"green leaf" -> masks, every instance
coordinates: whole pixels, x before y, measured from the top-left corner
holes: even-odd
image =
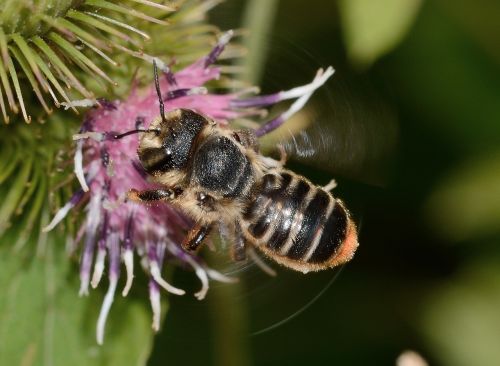
[[[471,37],[490,55],[495,59],[497,63],[500,62],[500,49],[498,46],[500,31],[500,23],[498,20],[498,14],[500,14],[500,3],[496,0],[476,0],[473,7],[468,0],[439,0],[437,3],[445,9],[447,13],[457,21],[467,34],[467,38]]]
[[[452,240],[457,241],[472,239],[482,235],[500,232],[499,224],[500,220],[500,152],[469,161],[448,174],[440,183],[431,196],[426,207],[429,219],[438,232]]]
[[[408,31],[417,14],[422,0],[339,0],[339,7],[344,37],[349,57],[354,64],[363,67],[367,67],[380,57],[393,49],[403,38]]]
[[[426,308],[423,315],[422,324],[424,335],[427,339],[427,346],[434,350],[433,354],[438,358],[438,364],[446,366],[489,365],[497,365],[500,358],[500,349],[497,344],[500,336],[500,314],[498,310],[500,306],[500,271],[497,263],[493,262],[487,263],[481,261],[462,273],[451,281],[444,284],[433,291],[433,296],[426,303]]]
[[[0,288],[4,289],[0,301],[0,365],[52,365],[56,366],[103,365],[145,365],[152,346],[151,314],[146,303],[129,298],[123,299],[118,294],[109,315],[104,345],[98,346],[95,340],[95,328],[100,305],[104,295],[101,290],[93,292],[89,297],[81,298],[77,295],[78,289],[77,271],[71,260],[65,256],[62,242],[51,239],[47,244],[46,253],[41,257],[30,259],[12,253],[8,240],[4,237],[0,252]],[[29,252],[35,253],[34,245],[30,243]]]

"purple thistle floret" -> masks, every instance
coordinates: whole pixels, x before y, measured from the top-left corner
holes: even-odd
[[[179,245],[190,224],[188,220],[167,204],[143,205],[126,201],[126,194],[132,188],[140,190],[156,188],[149,181],[137,158],[138,138],[135,134],[122,139],[115,139],[116,135],[139,127],[147,128],[149,123],[159,115],[159,104],[153,84],[141,90],[133,87],[128,98],[124,101],[86,100],[73,102],[64,107],[98,105],[95,109],[88,112],[79,133],[74,135],[76,150],[74,158],[76,176],[82,188],[55,215],[52,221],[43,231],[50,231],[80,202],[87,200],[85,218],[75,242],[82,241],[80,272],[80,296],[88,295],[89,285],[95,288],[99,285],[108,262],[108,287],[97,323],[97,343],[103,344],[105,323],[115,295],[120,274],[121,261],[125,266],[126,281],[121,295],[127,296],[132,285],[134,273],[134,256],[139,254],[141,265],[150,276],[149,285],[150,300],[153,313],[153,329],[158,332],[160,325],[160,288],[176,295],[182,295],[186,292],[170,284],[162,276],[163,267],[173,258],[193,269],[203,286],[195,295],[200,301],[206,296],[210,279],[229,283],[235,280],[209,268],[199,256],[183,251]],[[209,81],[219,79],[222,70],[214,64],[233,34],[230,30],[222,35],[211,52],[206,56],[176,73],[172,72],[167,65],[157,58],[146,55],[139,56],[151,63],[155,62],[163,74],[160,84],[167,111],[178,108],[191,109],[226,125],[237,118],[261,114],[261,108],[289,99],[297,99],[285,112],[266,123],[256,130],[257,135],[261,136],[276,128],[302,108],[315,90],[325,83],[333,73],[333,69],[319,70],[313,82],[307,85],[269,95],[243,98],[245,92],[225,94],[210,94],[204,86]]]

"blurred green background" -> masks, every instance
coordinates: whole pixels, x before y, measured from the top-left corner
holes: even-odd
[[[333,176],[340,182],[334,193],[344,198],[360,226],[360,247],[353,261],[338,271],[303,276],[280,268],[278,278],[269,278],[254,269],[246,270],[240,288],[217,287],[204,304],[182,298],[172,298],[163,331],[156,339],[149,365],[179,364],[200,365],[393,365],[404,350],[411,349],[421,354],[430,365],[500,365],[500,356],[500,64],[500,2],[491,0],[469,1],[361,0],[226,1],[211,13],[212,20],[223,29],[238,28],[246,24],[254,36],[246,62],[249,80],[260,81],[264,92],[306,83],[318,67],[332,65],[337,69],[326,90],[315,96],[310,111],[340,130],[329,156],[334,170],[319,170],[302,163],[291,163],[292,168],[321,184]],[[176,281],[191,281],[188,274],[177,272]],[[255,334],[289,317],[287,321],[273,329]]]

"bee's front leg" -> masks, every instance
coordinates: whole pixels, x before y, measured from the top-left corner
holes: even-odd
[[[182,243],[182,247],[185,251],[189,252],[193,252],[200,248],[206,238],[210,233],[212,229],[212,225],[203,226],[205,225],[196,224],[195,227],[190,230],[187,235],[184,239]]]
[[[127,198],[132,201],[146,203],[157,201],[169,201],[175,198],[182,193],[182,190],[178,188],[168,188],[164,189],[147,190],[139,191],[135,189],[131,189],[127,194]]]

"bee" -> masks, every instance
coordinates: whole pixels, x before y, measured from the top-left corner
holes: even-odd
[[[255,248],[269,258],[287,267],[304,273],[326,269],[345,263],[352,258],[358,245],[356,226],[343,202],[330,193],[333,183],[323,187],[315,185],[306,178],[284,168],[286,157],[284,151],[279,161],[260,154],[256,135],[250,130],[236,130],[221,126],[210,118],[188,109],[176,109],[165,113],[155,65],[154,70],[157,91],[160,103],[160,116],[153,120],[148,128],[131,131],[115,137],[119,138],[136,132],[140,133],[138,155],[142,167],[154,183],[159,184],[161,188],[141,191],[131,189],[128,194],[129,200],[145,203],[159,201],[168,202],[194,220],[195,224],[182,243],[182,248],[189,252],[196,252],[201,247],[212,230],[224,228],[232,240],[232,258],[237,261],[245,260],[248,249]]]

